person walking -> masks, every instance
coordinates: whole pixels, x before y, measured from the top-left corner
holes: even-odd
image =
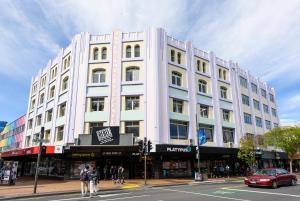
[[[107,180],[108,168],[106,164],[103,169],[104,179],[105,180]]]
[[[112,180],[114,183],[115,185],[117,181],[117,167],[116,166],[112,166],[111,169]]]
[[[81,170],[80,175],[81,187],[81,191],[82,197],[88,196],[87,195],[88,190],[89,176],[89,167],[87,164],[84,169]]]
[[[124,184],[124,169],[121,164],[118,169],[118,183],[120,184]]]
[[[89,176],[90,192],[90,197],[92,197],[97,194],[97,189],[98,177],[97,172],[95,166],[92,171],[89,172]]]

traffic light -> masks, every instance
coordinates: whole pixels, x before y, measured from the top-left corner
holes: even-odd
[[[150,151],[151,151],[153,147],[152,148],[152,143],[149,139],[148,141],[148,144],[147,149],[148,149],[148,153],[150,153]]]
[[[143,140],[139,140],[141,141],[138,141],[138,145],[139,151],[141,153],[145,152],[143,151],[144,149],[144,144]]]

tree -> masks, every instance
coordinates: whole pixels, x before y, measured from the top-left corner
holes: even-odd
[[[277,148],[281,149],[286,152],[290,161],[290,171],[292,174],[292,164],[293,160],[297,153],[300,149],[300,129],[299,125],[294,127],[283,127],[275,128],[271,130],[265,134],[265,141],[266,145],[272,146],[276,149]]]
[[[253,137],[248,135],[246,135],[240,139],[240,148],[237,157],[241,160],[245,162],[248,166],[253,167],[253,166],[255,162],[255,141]]]

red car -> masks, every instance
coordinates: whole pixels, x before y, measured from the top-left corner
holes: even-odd
[[[269,186],[273,188],[277,188],[278,186],[285,185],[297,185],[297,178],[295,174],[291,174],[287,171],[283,169],[271,168],[273,169],[260,169],[255,172],[254,175],[248,177],[244,179],[244,183],[250,187],[255,186],[262,186],[266,187]]]

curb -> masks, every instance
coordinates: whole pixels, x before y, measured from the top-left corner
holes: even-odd
[[[57,192],[44,193],[36,194],[32,194],[19,196],[7,197],[0,197],[0,201],[13,200],[15,200],[27,198],[32,198],[43,197],[59,195],[65,195],[76,194],[80,194],[81,192],[80,190],[76,190],[76,191]],[[123,191],[128,189],[115,188],[117,189],[107,189],[101,190],[101,192],[116,191]]]

